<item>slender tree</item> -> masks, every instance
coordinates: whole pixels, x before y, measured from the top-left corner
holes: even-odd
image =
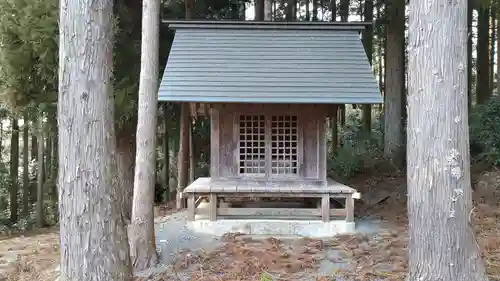
[[[363,39],[365,50],[369,61],[372,65],[373,57],[373,26],[369,25],[366,29],[364,34]],[[362,106],[362,127],[366,134],[371,132],[372,115],[371,117],[371,104],[367,104]],[[365,0],[364,11],[365,21],[371,23],[373,20],[373,0]]]
[[[404,151],[404,137],[403,132],[404,128],[403,109],[403,104],[405,92],[405,5],[404,1],[396,0],[392,0],[387,4],[388,22],[387,26],[386,67],[386,74],[384,104],[384,152],[385,156],[392,160],[394,165],[401,168],[404,163],[405,154]]]
[[[11,120],[12,124],[11,128],[12,130],[10,148],[10,175],[11,179],[10,194],[10,219],[12,224],[17,223],[18,219],[18,192],[19,182],[18,178],[19,158],[19,130],[18,121],[16,117],[12,117]]]
[[[187,186],[189,178],[189,172],[188,172],[190,165],[189,151],[190,145],[189,138],[191,125],[190,124],[190,107],[188,102],[182,102],[181,106],[180,129],[179,144],[178,170],[178,182],[176,196],[176,208],[179,209],[184,208],[186,201],[181,198],[181,194],[184,188]],[[186,19],[193,19],[194,1],[192,0],[185,0]],[[264,16],[263,10],[264,6],[263,0],[256,0],[255,7],[255,12],[256,20],[262,20],[263,18],[257,19],[257,16]]]
[[[36,216],[37,226],[41,228],[45,225],[44,202],[44,168],[45,164],[44,155],[44,125],[43,121],[44,115],[41,111],[38,116],[38,120],[36,128],[37,138],[37,174],[36,197]]]
[[[133,265],[136,270],[143,270],[155,265],[158,260],[155,243],[154,224],[154,203],[156,172],[156,135],[157,113],[157,97],[159,70],[159,32],[160,0],[143,0],[141,54],[141,67],[139,85],[139,95],[136,151],[132,215],[131,224],[129,229],[130,251]]]
[[[480,281],[488,280],[475,239],[470,219],[472,204],[471,195],[467,97],[467,0],[453,1],[428,0],[430,1],[410,1],[409,13],[409,85],[408,108],[408,196],[409,232],[409,271],[408,281],[429,280]]]
[[[23,170],[23,186],[22,201],[23,205],[22,210],[22,217],[27,218],[30,212],[29,192],[30,194],[29,175],[29,124],[28,119],[29,121],[27,110],[24,111],[23,118],[23,136],[22,134],[23,142],[22,156]]]
[[[101,280],[114,281],[131,281],[131,272],[128,239],[122,212],[122,192],[117,184],[116,157],[116,140],[114,124],[114,107],[112,82],[113,54],[113,0],[82,1],[78,0],[60,1],[59,40],[59,89],[58,93],[59,163],[58,182],[60,190],[60,223],[61,281]]]

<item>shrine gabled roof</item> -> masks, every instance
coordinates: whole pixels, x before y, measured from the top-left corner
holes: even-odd
[[[168,23],[175,33],[169,56],[159,89],[159,101],[200,102],[285,103],[337,103],[370,104],[383,102],[378,85],[361,41],[359,32],[368,24],[363,22],[338,23],[316,22],[289,22],[177,21]]]

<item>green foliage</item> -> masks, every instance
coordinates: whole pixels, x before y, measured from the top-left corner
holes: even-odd
[[[56,99],[58,67],[58,27],[57,23],[58,9],[58,1],[54,0],[5,0],[0,2],[0,9],[2,13],[0,20],[0,66],[0,88],[4,101],[13,107],[22,106],[32,101],[39,101],[52,102]]]
[[[371,134],[366,134],[362,129],[360,119],[360,110],[353,110],[347,117],[346,124],[343,130],[339,130],[339,137],[341,145],[334,154],[331,148],[331,135],[328,139],[328,160],[327,164],[328,170],[327,172],[329,177],[346,180],[360,174],[363,170],[375,168],[376,164],[383,160],[382,151],[382,134],[380,118],[376,118],[372,124],[373,128]]]
[[[471,152],[475,160],[482,160],[492,165],[500,166],[500,97],[495,96],[483,105],[478,105],[471,111],[470,124]]]

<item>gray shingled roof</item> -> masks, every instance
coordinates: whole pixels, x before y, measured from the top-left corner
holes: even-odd
[[[332,24],[249,22],[245,23],[225,22],[178,22],[170,25],[176,32],[159,90],[159,101],[210,102],[283,103],[382,103],[383,99],[360,39],[359,31],[363,30],[365,23],[352,23]]]

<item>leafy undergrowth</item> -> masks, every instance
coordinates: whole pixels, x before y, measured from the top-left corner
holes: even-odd
[[[364,217],[368,216],[382,218],[387,224],[387,230],[383,230],[375,235],[343,235],[324,241],[312,239],[280,240],[272,238],[259,240],[236,234],[229,234],[224,237],[222,246],[211,252],[182,252],[176,259],[175,264],[148,277],[135,278],[139,281],[151,280],[156,281],[216,281],[226,281],[317,280],[321,281],[334,280],[404,280],[408,269],[407,251],[408,231],[407,231],[405,178],[401,176],[378,176],[349,183],[363,194],[367,194],[365,201],[357,203],[356,214]],[[59,257],[58,246],[58,235],[56,231],[32,236],[0,238],[0,279],[2,270],[11,269],[6,281],[53,280],[57,274],[55,270]],[[500,280],[500,208],[495,198],[500,198],[496,191],[500,185],[500,172],[486,173],[478,181],[475,194],[474,223],[478,241],[490,280]],[[338,265],[325,274],[323,266],[324,261]],[[6,263],[7,257],[17,257],[15,262]],[[169,214],[170,210],[161,210],[159,214]],[[378,195],[368,195],[376,190]]]

